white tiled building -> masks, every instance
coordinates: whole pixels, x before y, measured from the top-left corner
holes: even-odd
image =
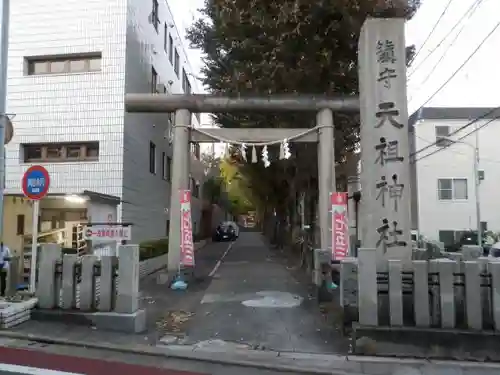
[[[119,207],[118,220],[134,223],[132,234],[134,242],[145,239],[163,237],[166,233],[167,218],[166,211],[170,203],[170,170],[171,146],[168,141],[170,116],[154,114],[125,114],[124,109],[124,93],[170,92],[175,93],[189,92],[194,84],[189,64],[171,13],[165,0],[14,0],[11,4],[8,80],[8,113],[15,114],[15,136],[7,148],[6,194],[20,194],[22,173],[32,164],[42,164],[49,170],[51,178],[50,194],[79,194],[86,190],[119,197],[122,202]],[[192,160],[193,190],[198,194],[204,170],[197,161]],[[194,201],[194,223],[199,217],[199,202]],[[198,125],[199,118],[193,116],[194,126]]]
[[[416,174],[416,189],[412,189],[414,202],[414,207],[418,207],[417,228],[424,236],[447,243],[457,240],[463,230],[477,230],[474,173],[474,163],[476,144],[479,150],[480,206],[482,227],[500,233],[500,200],[498,199],[500,178],[500,150],[498,140],[500,136],[500,110],[493,108],[424,108],[411,116],[410,123],[414,126],[411,134],[416,162],[413,170]],[[470,123],[479,118],[478,122]],[[454,134],[457,130],[466,127]]]

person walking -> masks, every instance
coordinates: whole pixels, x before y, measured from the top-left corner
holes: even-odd
[[[7,278],[9,267],[9,262],[11,257],[11,253],[9,247],[5,246],[3,242],[0,242],[0,296],[5,297],[7,285]]]

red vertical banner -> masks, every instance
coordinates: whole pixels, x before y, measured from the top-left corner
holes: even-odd
[[[345,192],[334,192],[330,194],[331,207],[332,251],[332,260],[340,260],[349,256],[349,244],[350,240],[349,235],[348,206],[348,194]]]
[[[180,244],[181,250],[181,265],[183,266],[194,267],[195,263],[194,252],[194,248],[192,228],[191,205],[191,190],[180,190],[180,214],[181,226],[180,224],[181,236]]]

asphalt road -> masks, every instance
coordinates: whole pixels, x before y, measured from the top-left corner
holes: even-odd
[[[224,365],[143,355],[99,350],[58,345],[43,345],[32,343],[28,341],[23,342],[16,340],[16,345],[23,346],[22,348],[0,347],[0,375],[20,375],[111,375],[115,374],[124,375],[205,375],[209,374],[214,375],[299,375],[294,373],[270,371],[229,365]]]

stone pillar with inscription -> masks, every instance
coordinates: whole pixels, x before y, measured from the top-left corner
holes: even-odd
[[[362,27],[358,50],[359,66],[361,131],[361,184],[363,191],[362,198],[363,212],[366,228],[362,232],[362,248],[376,248],[379,267],[385,264],[387,259],[401,259],[404,264],[411,261],[411,205],[408,126],[406,83],[405,21],[401,18],[368,18]]]

